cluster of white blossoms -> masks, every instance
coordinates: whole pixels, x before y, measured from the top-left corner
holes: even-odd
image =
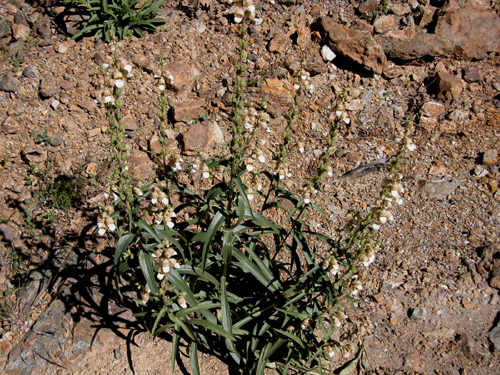
[[[166,241],[162,244],[161,248],[156,251],[152,256],[160,262],[160,269],[158,270],[157,277],[158,280],[163,280],[166,274],[170,272],[171,268],[179,268],[180,266],[178,260],[174,258],[178,253],[169,245],[171,244]]]
[[[169,154],[168,165],[171,167],[172,171],[176,172],[182,170],[182,166],[181,163],[182,162],[184,161],[182,157],[179,156],[181,155],[175,154],[171,154],[170,156]]]
[[[310,73],[304,70],[302,70],[297,73],[294,85],[295,90],[300,90],[298,89],[303,88],[307,90],[311,93],[313,93],[315,86],[311,83]]]
[[[111,79],[108,80],[108,87],[102,91],[102,98],[105,104],[113,104],[115,101],[115,97],[111,90],[113,86],[119,89],[123,87],[125,83],[126,78],[132,77],[132,66],[127,60],[123,58],[119,58],[114,65],[115,69],[110,73]],[[113,60],[111,56],[107,56],[106,62],[102,66],[105,71],[113,64]]]
[[[141,292],[141,299],[143,304],[146,304],[149,300],[151,292],[151,290],[148,286],[144,286]]]
[[[174,83],[174,77],[169,71],[166,71],[161,75],[154,74],[154,78],[158,80],[157,81],[156,85],[160,91],[164,91],[166,89],[167,85],[173,85]]]
[[[105,211],[99,215],[97,223],[98,230],[98,234],[99,236],[103,236],[107,231],[112,232],[116,231],[116,227],[114,219]]]
[[[270,120],[270,115],[263,111],[258,111],[252,107],[247,107],[244,111],[242,118],[246,132],[251,133],[259,127],[265,127]]]
[[[337,110],[335,114],[336,114],[336,117],[343,121],[345,124],[349,125],[351,121],[351,120],[348,115],[347,112],[343,111]]]
[[[163,180],[159,185],[153,186],[151,192],[151,205],[153,209],[152,213],[154,218],[154,222],[158,225],[163,224],[172,229],[175,225],[173,220],[176,216],[174,209],[169,203],[169,200],[166,193],[161,189],[161,187],[165,188],[167,186]]]
[[[178,297],[177,300],[178,305],[182,308],[184,309],[187,308],[187,304],[185,300],[185,298],[186,292],[181,292]]]
[[[302,195],[304,199],[304,203],[307,204],[311,203],[312,199],[312,198],[317,192],[317,191],[312,185],[306,184],[299,190],[299,194],[301,194]]]
[[[234,4],[232,8],[228,12],[234,14],[234,23],[241,23],[245,19],[251,21],[253,21],[256,25],[260,25],[262,22],[262,18],[256,18],[256,9],[253,0],[227,0],[226,2],[229,4]]]
[[[323,269],[328,269],[332,276],[336,276],[340,271],[340,266],[337,260],[332,256],[330,256],[330,257],[324,260],[322,265]]]
[[[258,175],[255,175],[253,179],[250,182],[245,188],[247,197],[250,201],[254,199],[254,191],[261,191],[262,189],[262,185],[258,177]]]
[[[411,139],[403,132],[398,132],[394,137],[394,141],[398,143],[404,142],[403,143],[403,145],[410,151],[415,151],[417,147]]]

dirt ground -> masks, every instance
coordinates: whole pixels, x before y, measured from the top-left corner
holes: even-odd
[[[388,169],[382,167],[363,176],[338,177],[370,162],[392,157],[397,146],[391,139],[409,115],[415,127],[411,136],[417,147],[403,165],[404,202],[394,210],[395,219],[378,231],[382,244],[373,264],[363,273],[364,287],[347,317],[346,328],[357,331],[353,340],[357,351],[332,358],[332,369],[339,369],[363,351],[355,372],[385,374],[500,374],[500,333],[494,330],[499,321],[500,255],[500,195],[499,191],[500,83],[498,49],[484,58],[459,58],[443,55],[409,61],[389,60],[381,73],[370,72],[366,65],[324,60],[321,51],[326,39],[320,19],[329,17],[355,30],[372,29],[376,12],[364,16],[358,9],[366,1],[255,1],[262,24],[249,29],[249,77],[255,91],[271,83],[279,86],[268,88],[271,120],[265,136],[270,146],[278,143],[286,122],[283,116],[289,108],[294,65],[306,64],[313,86],[302,95],[296,139],[303,140],[305,153],[293,155],[286,186],[296,191],[314,170],[331,125],[338,94],[348,89],[344,107],[349,120],[342,123],[337,136],[332,178],[327,179],[316,202],[328,213],[331,227],[343,227],[352,209],[366,210],[376,198]],[[6,38],[0,66],[0,78],[10,77],[21,82],[14,91],[0,90],[0,178],[1,258],[0,289],[2,293],[0,339],[1,366],[11,374],[170,374],[170,342],[151,339],[125,310],[103,296],[101,278],[108,278],[111,240],[94,235],[99,199],[106,184],[110,153],[105,110],[101,97],[105,73],[100,66],[111,46],[88,38],[74,43],[57,28],[49,40],[34,36],[21,43]],[[138,166],[136,174],[144,178],[155,176],[155,163],[146,154],[157,129],[158,88],[155,84],[160,60],[167,64],[179,63],[194,76],[185,87],[168,93],[174,106],[193,100],[205,100],[201,112],[216,120],[224,139],[228,140],[227,99],[235,74],[236,26],[223,1],[164,1],[161,14],[168,20],[159,32],[120,42],[120,53],[132,63],[134,76],[126,81],[124,114],[130,117],[127,144]],[[23,363],[15,357],[29,351],[29,343],[44,345],[36,328],[51,317],[60,326],[54,336],[61,340],[59,355]],[[78,204],[63,210],[51,207],[44,187],[60,175],[77,176]],[[201,374],[232,374],[238,372],[205,353],[200,358]],[[458,87],[432,89],[432,81],[439,70],[458,77]],[[457,7],[473,6],[499,15],[499,2],[457,1]],[[20,2],[0,1],[0,14],[8,20]],[[172,140],[190,127],[172,114]],[[385,1],[391,15],[408,6],[407,1]],[[444,2],[419,1],[424,8],[439,12]],[[328,226],[319,216],[310,223],[315,230],[328,230]],[[175,373],[190,373],[189,360],[182,354],[184,366]],[[96,294],[86,295],[76,285],[85,285]],[[427,113],[425,103],[439,103]],[[43,16],[48,8],[31,8]],[[50,72],[53,83],[42,80]],[[301,42],[303,29],[309,37]],[[399,28],[406,27],[401,16]],[[192,103],[187,110],[197,112]],[[477,78],[466,75],[476,71]],[[50,332],[50,323],[42,332]]]

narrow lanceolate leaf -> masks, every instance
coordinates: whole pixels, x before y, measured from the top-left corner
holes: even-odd
[[[178,331],[178,327],[182,328],[182,329],[191,340],[195,341],[196,339],[196,335],[192,328],[185,322],[182,320],[178,318],[171,313],[170,312],[169,317],[175,324],[175,328],[177,332]]]
[[[198,359],[197,342],[195,341],[191,343],[190,352],[190,358],[192,371],[193,375],[200,375],[200,373]]]
[[[152,255],[143,251],[139,251],[139,263],[149,288],[153,294],[158,294],[158,289],[155,277],[155,274],[152,267],[153,261]]]
[[[137,223],[137,224],[140,228],[144,230],[158,242],[161,242],[160,238],[158,236],[151,226],[144,220],[143,219],[139,219]]]
[[[231,262],[232,254],[232,250],[237,237],[232,231],[225,231],[223,235],[223,259],[225,264],[227,265]]]
[[[246,189],[240,177],[235,177],[233,180],[239,191],[243,200],[250,211],[250,212],[253,218],[253,211],[251,208],[250,202],[246,193]]]
[[[277,286],[273,283],[271,283],[271,280],[265,276],[265,275],[259,268],[238,249],[234,248],[233,250],[233,254],[241,264],[241,267],[243,271],[251,273],[255,278],[271,291],[274,292],[277,290]]]
[[[151,331],[151,339],[153,339],[154,338],[156,334],[157,328],[162,318],[165,314],[167,312],[167,308],[164,306],[160,311],[157,316],[154,323],[153,327]]]
[[[219,211],[215,214],[213,219],[207,231],[207,236],[204,241],[204,245],[203,247],[201,263],[200,267],[204,273],[207,258],[208,254],[208,250],[215,235],[224,222],[226,217]]]
[[[132,242],[135,237],[135,235],[131,233],[129,233],[122,236],[121,236],[117,243],[115,250],[114,263],[115,267],[118,263],[120,258],[123,253],[129,246]]]
[[[223,329],[227,331],[229,335],[233,335],[231,313],[227,297],[226,282],[226,277],[222,275],[221,282],[221,311],[222,325]],[[237,351],[233,341],[229,339],[225,339],[226,346],[230,352],[230,354],[238,365],[241,361],[241,357]]]
[[[177,354],[178,353],[179,341],[180,336],[179,334],[180,328],[179,324],[175,324],[174,328],[174,332],[172,342],[172,354],[171,361],[172,359],[171,366],[171,372],[174,373]]]
[[[196,276],[200,279],[211,283],[217,288],[219,287],[219,283],[217,279],[208,272],[206,271],[204,272],[199,268],[187,265],[181,265],[180,267],[175,270],[181,275],[185,274],[189,275]]]
[[[175,313],[176,317],[180,318],[184,316],[189,315],[193,313],[197,313],[206,310],[220,308],[222,303],[218,303],[205,301],[199,304],[195,307],[192,307],[180,310]]]
[[[208,321],[207,320],[197,319],[192,319],[188,321],[190,322],[188,323],[195,325],[202,326],[223,337],[231,340],[235,340],[234,337],[225,330],[224,330],[222,326]]]
[[[299,345],[304,348],[305,346],[304,342],[297,336],[288,331],[281,330],[279,329],[274,329],[278,332],[287,337],[298,344]]]

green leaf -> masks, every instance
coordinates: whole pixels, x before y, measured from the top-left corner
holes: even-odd
[[[157,316],[154,323],[153,327],[151,330],[150,336],[152,340],[156,335],[157,333],[156,331],[161,319],[162,319],[166,312],[167,312],[167,309],[164,305],[160,311]]]
[[[229,307],[229,303],[227,298],[226,283],[226,277],[222,275],[221,280],[221,315],[222,325],[223,329],[227,331],[229,335],[233,335],[232,326],[231,312]],[[226,339],[226,346],[230,352],[230,354],[238,365],[241,361],[241,356],[237,351],[233,341]]]
[[[239,191],[241,196],[249,210],[253,218],[254,216],[253,210],[251,208],[250,202],[246,193],[246,189],[240,177],[239,176],[234,178],[233,179],[233,180]]]
[[[172,353],[171,372],[174,373],[175,371],[175,367],[176,359],[179,347],[179,337],[180,339],[179,330],[179,324],[175,324],[174,328],[174,332],[172,342]]]
[[[203,272],[205,271],[206,260],[208,255],[208,249],[211,243],[217,232],[224,222],[226,217],[219,211],[215,214],[213,219],[207,231],[207,238],[205,238],[204,243],[201,262],[200,267]]]
[[[217,303],[208,301],[204,301],[204,302],[198,304],[197,306],[184,309],[177,311],[175,314],[176,317],[180,318],[184,316],[189,315],[193,313],[197,313],[202,311],[221,307],[221,303]]]
[[[304,343],[300,338],[288,331],[286,331],[275,328],[275,332],[276,331],[290,339],[295,342],[303,348],[305,348],[305,344]],[[298,332],[300,333],[300,329]]]
[[[137,222],[137,224],[140,228],[144,230],[158,242],[160,243],[161,241],[157,234],[156,233],[153,229],[145,220],[141,219],[140,218]]]
[[[244,271],[250,273],[263,285],[271,291],[274,292],[278,289],[275,283],[271,283],[271,280],[265,276],[265,274],[253,263],[238,249],[234,248],[233,250],[233,254],[241,264],[240,268]]]
[[[156,281],[154,275],[153,266],[152,268],[153,260],[152,255],[143,251],[139,251],[139,263],[147,283],[150,289],[153,294],[158,294],[158,289]]]
[[[361,358],[362,350],[359,350],[359,351],[356,357],[343,368],[339,373],[339,375],[349,375],[355,368],[360,358]]]
[[[176,327],[179,327],[183,329],[183,330],[190,339],[194,341],[196,340],[196,334],[188,324],[182,320],[178,318],[171,313],[170,312],[169,317],[175,324],[176,322]]]
[[[200,375],[200,373],[198,359],[197,343],[198,342],[194,341],[191,343],[190,350],[190,357],[191,367],[193,374],[194,375]]]
[[[114,262],[114,266],[116,267],[119,261],[121,256],[123,253],[129,246],[132,242],[134,240],[135,236],[133,233],[129,233],[122,236],[121,236],[116,245],[115,251]]]
[[[225,264],[227,265],[231,262],[232,256],[232,250],[237,237],[232,231],[224,231],[223,236],[223,259]]]
[[[217,279],[214,277],[208,272],[207,271],[203,272],[200,268],[194,267],[187,265],[181,265],[180,267],[176,269],[179,274],[186,274],[196,276],[200,279],[211,283],[217,288],[219,287],[219,283]]]
[[[205,320],[199,319],[193,319],[189,320],[190,324],[202,326],[223,337],[232,340],[236,340],[233,336],[223,329],[223,327],[214,323]]]

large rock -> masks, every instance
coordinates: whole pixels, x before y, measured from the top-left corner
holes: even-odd
[[[327,35],[327,41],[330,47],[336,54],[340,56],[348,63],[354,63],[356,67],[371,73],[381,74],[387,67],[387,60],[382,47],[372,36],[371,32],[364,30],[355,30],[349,29],[337,23],[331,18],[321,18],[321,24]]]
[[[40,83],[39,92],[41,98],[43,99],[47,99],[53,96],[57,93],[58,89],[56,82],[52,73],[48,72],[43,75]]]
[[[205,107],[206,103],[204,99],[200,99],[198,100],[191,100],[175,103],[173,113],[174,111],[174,120],[181,122],[189,122],[203,114],[208,113]]]
[[[8,92],[15,92],[20,84],[20,81],[13,72],[7,72],[7,73],[1,81],[0,79],[0,90]]]
[[[476,59],[483,59],[487,57],[489,53],[500,51],[500,18],[496,13],[486,10],[465,8],[450,11],[439,18],[436,30],[436,35],[452,42],[454,46],[453,52],[455,56],[460,57]]]
[[[165,71],[167,78],[167,83],[169,87],[176,91],[182,91],[180,90],[190,89],[195,79],[199,75],[199,71],[195,68],[188,64],[178,63],[174,63],[165,67]]]
[[[453,43],[450,41],[434,34],[429,34],[420,28],[407,28],[403,30],[390,31],[375,38],[381,43],[387,56],[390,60],[401,61],[410,61],[423,58],[430,57],[448,56],[452,54],[453,50]]]
[[[202,123],[197,123],[189,127],[187,131],[182,134],[182,149],[184,153],[189,155],[196,154],[199,152],[208,153],[212,150],[216,143],[223,143],[223,138],[222,131],[218,125],[210,121],[205,121]]]

